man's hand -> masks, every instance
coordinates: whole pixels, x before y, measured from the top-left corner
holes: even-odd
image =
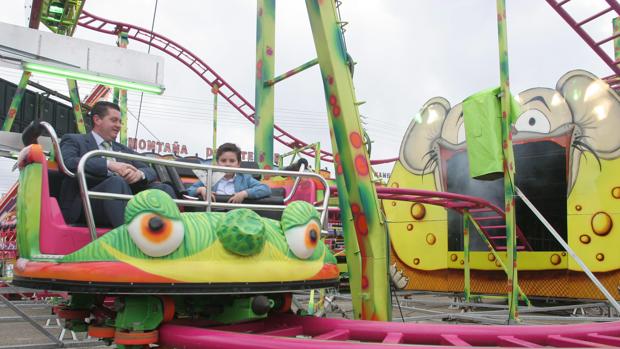
[[[132,184],[136,183],[142,180],[144,175],[142,171],[138,170],[134,170],[136,171],[128,171],[126,175],[124,176],[123,177],[127,183]]]
[[[197,191],[198,196],[202,198],[205,201],[207,201],[207,192],[206,187],[203,186],[198,188]],[[211,200],[212,202],[216,202],[216,200],[215,193],[211,193]]]
[[[143,172],[139,170],[130,164],[116,161],[108,161],[108,169],[113,172],[122,177],[129,184],[133,184],[138,182],[142,180],[143,176]]]
[[[244,201],[244,199],[248,197],[248,195],[247,191],[243,191],[236,193],[233,196],[232,195],[228,201],[228,203],[240,203]]]
[[[110,171],[115,173],[119,175],[120,176],[125,177],[126,174],[131,171],[137,171],[137,169],[132,165],[128,163],[125,163],[117,161],[108,161],[107,166]]]

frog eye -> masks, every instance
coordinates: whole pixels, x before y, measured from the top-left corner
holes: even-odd
[[[160,257],[168,255],[177,249],[180,245],[184,236],[184,229],[181,221],[169,219],[152,213],[143,213],[138,215],[131,221],[127,227],[129,233],[132,239],[142,252],[151,257]]]
[[[312,220],[304,225],[293,227],[285,231],[286,240],[291,250],[295,256],[301,259],[307,259],[313,254],[320,237],[320,227],[317,221]]]

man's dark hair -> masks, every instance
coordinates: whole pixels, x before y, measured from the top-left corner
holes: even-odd
[[[112,109],[116,110],[120,112],[120,107],[116,104],[111,102],[105,101],[99,101],[90,109],[89,114],[92,119],[95,115],[97,115],[101,118],[108,114],[108,109]]]
[[[241,150],[236,144],[232,143],[224,143],[218,147],[216,154],[216,160],[218,160],[223,153],[226,152],[234,152],[236,155],[237,159],[240,164],[241,160]]]

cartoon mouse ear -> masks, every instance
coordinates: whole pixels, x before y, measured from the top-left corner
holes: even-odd
[[[435,162],[431,161],[431,156],[433,144],[441,135],[442,125],[447,114],[450,109],[450,104],[445,98],[439,97],[434,97],[425,103],[418,114],[414,117],[405,133],[400,149],[399,156],[401,162],[406,169],[415,174],[431,173],[435,168]],[[426,164],[433,164],[429,166]]]
[[[601,159],[612,159],[620,156],[620,138],[617,133],[620,128],[620,97],[607,83],[588,72],[583,70],[573,70],[561,77],[557,84],[556,89],[563,95],[571,110],[574,124],[578,125],[581,134],[577,136],[579,141],[586,144]]]
[[[459,103],[450,109],[443,124],[441,134],[441,138],[446,141],[452,144],[456,145],[465,142],[465,128],[463,114],[463,104]]]

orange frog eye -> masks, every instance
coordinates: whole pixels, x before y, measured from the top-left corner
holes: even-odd
[[[304,239],[306,247],[312,249],[316,248],[316,246],[319,240],[320,236],[320,230],[319,225],[315,222],[311,221],[305,228],[305,239]]]
[[[179,220],[175,220],[160,216],[153,213],[142,213],[134,218],[127,226],[129,234],[133,241],[144,254],[153,257],[159,257],[167,255],[175,251],[180,245],[184,237],[184,228],[183,223]]]
[[[141,232],[144,237],[150,241],[155,243],[159,243],[164,241],[169,238],[172,232],[172,224],[169,219],[163,218],[154,214],[145,214],[140,218],[141,224]]]
[[[311,221],[303,225],[297,226],[290,228],[284,232],[289,248],[295,256],[301,259],[307,259],[312,256],[318,244],[320,237],[320,226],[318,222],[312,219]]]

